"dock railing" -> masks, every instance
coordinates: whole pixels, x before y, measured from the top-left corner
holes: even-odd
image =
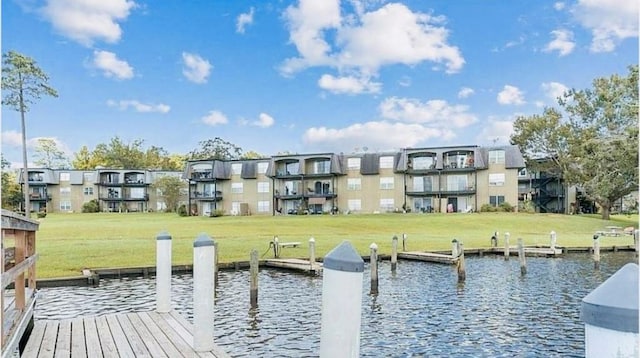
[[[39,222],[30,219],[16,213],[2,209],[0,269],[2,285],[0,295],[1,320],[0,332],[2,351],[2,358],[12,356],[33,316],[36,298],[36,261],[38,257],[36,250],[36,232],[39,226]]]

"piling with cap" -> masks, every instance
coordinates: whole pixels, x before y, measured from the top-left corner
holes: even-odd
[[[404,251],[408,250],[406,248],[407,235],[408,234],[404,233],[402,235],[402,243],[403,251]]]
[[[593,239],[593,251],[594,269],[598,270],[600,267],[600,245],[599,236],[594,234]]]
[[[633,234],[634,242],[634,246],[636,254],[636,258],[638,257],[639,251],[639,243],[640,231],[639,229],[635,229]]]
[[[397,252],[398,242],[398,238],[397,236],[393,236],[392,240],[392,244],[391,263],[391,270],[392,272],[396,272],[397,266]]]
[[[378,248],[377,244],[373,243],[370,246],[370,255],[371,285],[370,294],[378,294],[378,251],[377,253]]]
[[[458,282],[460,283],[465,282],[466,278],[466,269],[465,260],[464,249],[464,245],[462,241],[458,241],[458,259],[457,264]]]
[[[258,250],[253,249],[250,254],[250,306],[255,309],[258,305],[258,277],[259,269]]]
[[[315,240],[312,236],[309,240],[309,257],[310,267],[310,271],[315,271],[316,258],[315,255]]]
[[[166,313],[171,311],[171,288],[172,254],[172,237],[168,232],[164,231],[157,235],[156,240],[156,311],[160,313]]]
[[[639,357],[639,317],[638,313],[639,293],[638,276],[639,266],[634,263],[628,263],[585,297],[582,301],[580,316],[585,325],[585,358],[608,357]]]
[[[279,240],[277,236],[274,236],[273,242],[272,243],[274,251],[274,258],[279,258],[280,254],[280,249]]]
[[[556,241],[557,237],[556,238],[556,233],[555,231],[551,231],[550,234],[550,248],[553,250],[555,250],[556,245]]]
[[[453,259],[457,259],[459,255],[458,249],[459,247],[458,240],[454,238],[452,241],[452,254],[451,254]]]
[[[519,258],[521,275],[525,275],[527,271],[526,266],[525,248],[524,245],[522,237],[517,239],[518,254]]]
[[[509,260],[510,254],[510,233],[508,232],[505,233],[504,254],[504,258],[505,260]]]
[[[358,253],[348,241],[344,241],[324,256],[323,265],[322,310],[321,325],[320,358],[347,357],[358,357],[360,350],[360,338],[363,280],[364,262]]]
[[[193,247],[193,323],[193,340],[194,350],[198,352],[211,351],[214,347],[214,296],[215,278],[213,271],[215,253],[214,240],[204,233],[200,233],[194,242]]]
[[[500,234],[496,230],[491,238],[491,246],[492,248],[496,248],[498,245],[498,235]]]

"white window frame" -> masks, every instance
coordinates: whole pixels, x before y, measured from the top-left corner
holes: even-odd
[[[60,190],[60,194],[63,195],[70,194],[71,192],[71,188],[69,187],[60,187],[59,190]]]
[[[393,190],[394,188],[394,177],[380,177],[380,189],[383,190]]]
[[[83,190],[84,195],[93,196],[94,194],[94,192],[93,187],[84,187]]]
[[[70,181],[70,173],[68,172],[60,172],[60,181]]]
[[[361,158],[357,157],[353,158],[348,158],[347,161],[347,166],[348,170],[359,170],[361,166]]]
[[[268,168],[269,164],[269,162],[258,162],[257,166],[257,170],[259,174],[265,174]]]
[[[392,156],[381,156],[379,159],[379,168],[382,169],[393,169],[394,159],[394,157]]]
[[[262,182],[257,182],[257,192],[260,193],[269,193],[270,191],[270,183],[266,181]]]
[[[60,211],[70,211],[72,210],[71,201],[69,200],[61,200],[60,203]]]
[[[489,204],[494,206],[497,207],[501,204],[505,202],[505,196],[503,195],[493,195],[489,197]],[[491,204],[492,198],[494,198],[495,203]],[[502,201],[500,201],[500,198],[502,198]]]
[[[489,156],[489,164],[503,164],[505,163],[505,159],[506,153],[505,155],[505,150],[489,150],[488,154]]]
[[[347,181],[347,190],[353,191],[357,191],[361,190],[361,178],[348,178]]]
[[[504,186],[505,184],[506,179],[505,177],[505,173],[490,173],[488,178],[489,182],[489,186]]]
[[[231,170],[233,175],[240,175],[242,170],[242,163],[232,163],[231,166]]]
[[[351,211],[360,211],[362,207],[361,203],[361,199],[349,199],[348,202],[348,209]]]
[[[267,201],[258,201],[257,204],[257,211],[261,213],[269,212],[270,210],[270,201],[266,200]]]
[[[380,209],[383,211],[393,211],[395,207],[395,203],[393,198],[381,198],[380,201]]]
[[[231,183],[231,193],[236,194],[242,194],[243,192],[243,183],[241,182],[239,183]]]

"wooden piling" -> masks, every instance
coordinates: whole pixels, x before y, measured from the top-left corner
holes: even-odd
[[[491,238],[491,246],[492,248],[496,248],[498,245],[498,233],[496,230]]]
[[[310,270],[313,271],[315,270],[316,259],[315,254],[315,240],[312,236],[309,240],[309,254]]]
[[[393,236],[392,240],[392,244],[391,263],[391,271],[395,273],[397,268],[397,254],[398,238],[397,236]]]
[[[218,267],[219,263],[218,258],[219,256],[218,251],[219,253],[218,246],[218,242],[214,242],[214,265],[213,269],[214,275],[214,287],[218,287],[219,278],[218,271]]]
[[[600,266],[600,247],[599,236],[594,234],[593,239],[593,253],[594,265],[594,269],[599,270]]]
[[[640,230],[636,229],[634,232],[633,237],[634,239],[635,255],[637,259],[639,255],[639,242]]]
[[[451,254],[453,259],[457,259],[459,255],[458,248],[459,250],[459,245],[458,240],[454,238],[452,241],[452,254]]]
[[[555,249],[556,245],[556,239],[557,241],[556,233],[555,231],[551,231],[550,234],[550,247],[551,249]]]
[[[279,240],[277,236],[275,236],[272,243],[273,244],[274,252],[274,258],[279,258],[280,253]]]
[[[402,235],[402,243],[403,251],[407,251],[406,243],[407,239],[407,235],[408,234],[404,233]]]
[[[520,263],[520,267],[521,275],[525,275],[527,271],[526,266],[526,262],[524,246],[523,239],[521,238],[517,238],[518,254]]]
[[[505,236],[504,257],[504,260],[507,260],[508,262],[510,255],[510,233],[506,231]]]
[[[458,242],[458,255],[459,255],[457,263],[458,283],[462,283],[465,282],[466,278],[465,255],[464,257],[464,246],[463,242],[459,241]]]
[[[198,236],[194,242],[193,256],[193,322],[194,326],[193,331],[193,344],[195,352],[202,352],[211,351],[214,346],[214,297],[215,287],[213,270],[215,253],[214,242],[209,236],[203,233]]]
[[[371,279],[371,287],[370,294],[378,294],[378,251],[377,253],[378,248],[376,244],[372,243],[370,246],[370,257]]]
[[[250,302],[251,308],[256,308],[258,305],[258,274],[259,270],[258,251],[255,249],[253,249],[250,254]]]

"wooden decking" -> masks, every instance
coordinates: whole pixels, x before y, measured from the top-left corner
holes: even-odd
[[[49,320],[37,320],[24,351],[21,357],[180,357],[194,357],[225,358],[230,356],[216,346],[211,352],[196,353],[193,348],[193,330],[192,325],[175,311],[168,313],[150,312],[124,313],[91,317],[82,317],[70,320],[55,321]]]
[[[278,268],[292,270],[296,271],[300,271],[311,274],[319,274],[322,270],[322,263],[313,263],[313,268],[309,260],[290,258],[292,259],[270,259],[264,260],[264,265],[268,267]]]
[[[401,259],[422,261],[439,263],[448,264],[455,264],[457,261],[457,256],[455,259],[452,255],[440,254],[442,253],[425,252],[414,251],[410,252],[399,252],[397,257]]]

